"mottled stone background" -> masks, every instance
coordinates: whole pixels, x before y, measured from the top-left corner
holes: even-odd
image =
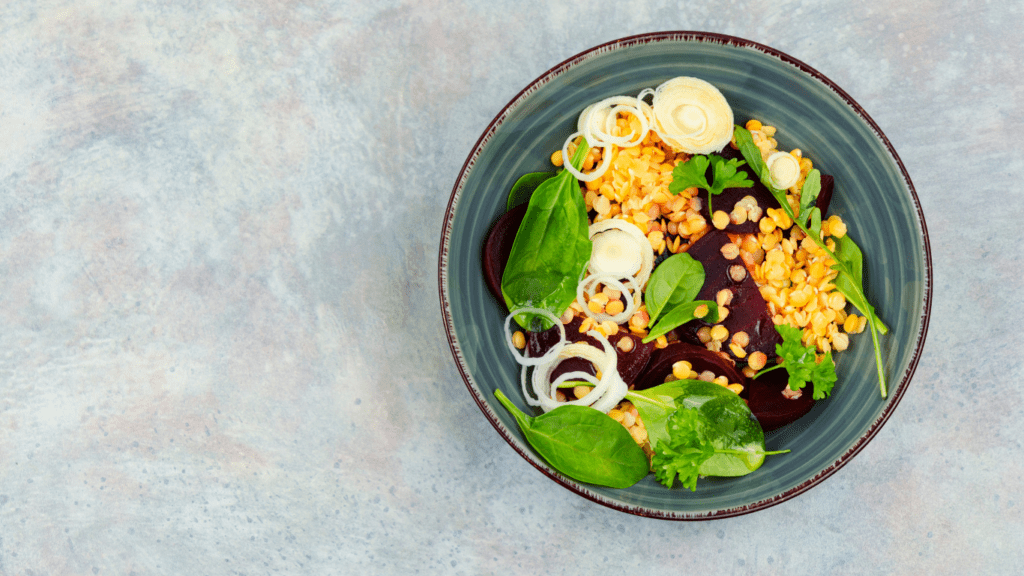
[[[1022,279],[1024,10],[1020,1],[595,2],[268,0],[3,0],[0,17],[0,575],[103,574],[527,574],[937,574],[1012,573],[1024,564]],[[931,328],[917,376],[892,419],[860,455],[824,484],[782,505],[748,516],[703,523],[656,522],[605,509],[559,488],[518,457],[494,432],[465,391],[443,336],[435,266],[444,209],[464,157],[492,117],[527,83],[574,53],[615,38],[657,30],[704,30],[736,35],[774,46],[820,69],[861,103],[891,139],[916,183],[931,235],[936,277]]]

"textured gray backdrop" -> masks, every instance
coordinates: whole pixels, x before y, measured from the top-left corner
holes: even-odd
[[[139,0],[0,1],[0,575],[110,574],[671,574],[1011,574],[1024,563],[1021,303],[1024,101],[1023,2],[606,2],[221,0],[166,2]],[[858,100],[892,140],[917,187],[931,236],[936,278],[931,328],[916,377],[892,419],[862,453],[828,481],[794,500],[753,515],[704,523],[672,523],[638,518],[592,504],[551,483],[504,444],[470,400],[447,349],[438,305],[436,265],[442,215],[464,157],[492,117],[528,82],[580,50],[627,35],[658,30],[702,30],[736,35],[776,47],[820,70]]]

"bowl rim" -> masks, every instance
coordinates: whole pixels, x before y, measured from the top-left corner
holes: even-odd
[[[930,319],[933,285],[933,270],[929,236],[920,201],[906,168],[892,144],[869,114],[846,92],[822,73],[805,63],[775,48],[743,38],[718,33],[698,31],[661,31],[627,36],[589,48],[557,64],[531,82],[510,100],[491,121],[473,146],[456,179],[446,209],[438,259],[439,296],[448,344],[463,381],[478,406],[492,426],[513,450],[542,473],[567,489],[589,500],[610,508],[643,517],[682,521],[719,519],[742,515],[765,509],[789,500],[809,490],[834,474],[870,442],[890,417],[901,400],[915,372],[922,354]],[[457,341],[449,300],[448,285],[448,254],[456,206],[468,174],[485,146],[505,119],[531,94],[564,72],[594,56],[624,48],[665,41],[713,43],[757,50],[795,67],[831,89],[866,122],[894,160],[909,191],[922,232],[924,259],[923,306],[915,349],[903,377],[897,386],[890,386],[889,400],[881,413],[851,447],[828,466],[800,484],[772,497],[746,505],[700,513],[664,511],[626,504],[588,490],[586,486],[540,465],[532,454],[513,437],[475,387]]]

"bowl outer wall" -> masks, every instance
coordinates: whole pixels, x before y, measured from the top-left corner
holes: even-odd
[[[932,267],[924,216],[910,179],[891,144],[867,113],[831,81],[805,64],[771,48],[735,37],[695,32],[670,32],[635,36],[598,46],[563,62],[534,81],[503,109],[476,143],[455,184],[447,210],[439,258],[441,304],[450,346],[464,381],[481,410],[503,438],[530,463],[563,486],[600,504],[635,514],[677,520],[721,518],[759,510],[794,497],[827,478],[863,448],[885,422],[906,391],[923,348],[931,305]],[[817,403],[808,416],[766,436],[769,450],[791,449],[792,453],[769,458],[757,472],[740,478],[700,480],[697,492],[665,489],[650,476],[629,489],[619,490],[578,483],[553,470],[527,445],[510,414],[498,405],[492,393],[498,387],[520,407],[526,407],[518,381],[518,365],[510,358],[501,330],[504,315],[484,284],[480,252],[490,225],[504,210],[507,191],[522,173],[552,169],[547,158],[575,128],[576,117],[587,104],[612,95],[632,95],[678,75],[700,77],[718,86],[732,106],[738,123],[754,117],[778,128],[779,149],[801,148],[819,169],[834,176],[836,184],[830,212],[842,216],[865,255],[865,291],[891,332],[880,340],[890,390],[887,400],[880,399],[869,333],[853,337],[850,349],[836,356],[839,382],[831,398]]]

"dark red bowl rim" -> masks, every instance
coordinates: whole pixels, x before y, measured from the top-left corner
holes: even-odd
[[[929,236],[919,198],[904,164],[889,140],[868,113],[847,93],[822,73],[803,62],[767,45],[734,36],[700,31],[665,31],[629,36],[593,47],[563,61],[534,80],[509,101],[489,124],[472,149],[455,182],[446,210],[438,261],[439,296],[449,346],[463,380],[478,406],[502,438],[528,462],[547,476],[569,490],[599,504],[624,512],[644,517],[682,521],[719,519],[743,515],[768,508],[791,499],[811,489],[835,473],[865,447],[890,417],[902,398],[915,372],[923,350],[931,313],[933,274]],[[479,152],[520,99],[593,55],[621,48],[662,41],[700,41],[755,49],[796,67],[826,85],[848,104],[873,130],[897,164],[913,200],[922,231],[925,265],[924,306],[916,348],[904,376],[897,387],[891,387],[890,399],[880,415],[857,441],[831,465],[804,482],[771,498],[748,505],[705,513],[677,513],[625,505],[589,491],[586,487],[539,465],[505,429],[487,403],[479,395],[473,385],[455,338],[447,292],[447,258],[455,205],[467,173],[476,161]]]

